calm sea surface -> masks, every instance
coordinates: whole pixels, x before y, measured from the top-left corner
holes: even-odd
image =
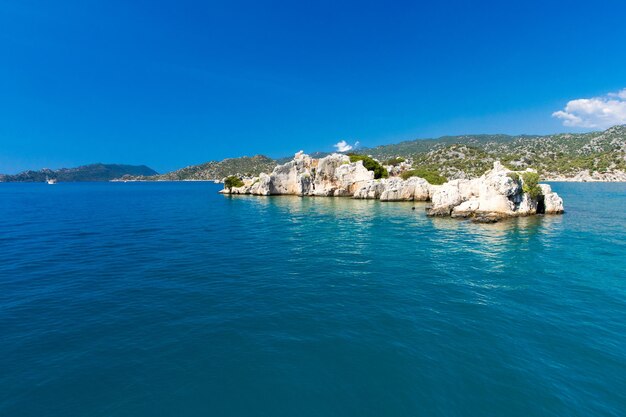
[[[566,203],[566,215],[518,219],[494,225],[478,225],[458,220],[426,218],[422,204],[400,203],[323,198],[221,196],[213,183],[63,183],[52,186],[41,184],[0,184],[0,416],[136,416],[360,416],[624,416],[626,412],[626,184],[553,184]]]

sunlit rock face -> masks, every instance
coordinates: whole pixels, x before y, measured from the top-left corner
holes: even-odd
[[[311,186],[311,171],[313,159],[301,152],[295,155],[293,160],[282,165],[276,166],[270,176],[270,181],[269,185],[270,193],[275,195],[284,194],[303,195],[308,192]]]
[[[340,154],[333,154],[326,157],[319,159],[317,163],[317,168],[314,173],[314,186],[309,195],[324,196],[352,196],[357,188],[364,183],[374,178],[374,173],[366,169],[363,165],[362,161],[351,163],[348,156]]]
[[[364,182],[353,194],[353,198],[358,199],[379,199],[381,195],[384,190],[384,183],[380,180],[372,180],[374,179]]]
[[[361,161],[351,163],[348,156],[341,154],[334,154],[318,159],[314,159],[302,152],[298,152],[292,161],[276,166],[271,174],[262,174],[258,177],[243,180],[244,186],[220,191],[226,194],[279,195],[324,196],[352,196],[363,185],[374,178],[374,173],[366,169]]]
[[[543,202],[544,206],[545,214],[560,214],[564,212],[563,199],[556,194],[558,193],[552,192],[550,185],[546,184],[539,184],[542,190],[543,196]]]
[[[396,177],[394,178],[390,178],[382,181],[384,189],[380,195],[380,201],[427,201],[430,197],[430,184],[422,178],[416,177],[412,177],[406,180]]]
[[[270,188],[271,181],[271,177],[267,174],[261,173],[259,177],[257,182],[253,183],[250,187],[250,194],[261,195],[270,195],[271,191],[271,186]]]

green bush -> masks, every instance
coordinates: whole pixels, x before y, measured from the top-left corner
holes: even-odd
[[[528,193],[532,199],[537,199],[542,193],[541,189],[538,184],[539,180],[539,175],[534,172],[524,172],[522,175],[523,184],[522,189],[524,193]]]
[[[379,162],[368,156],[364,155],[353,154],[349,154],[350,160],[353,163],[358,161],[362,161],[365,168],[369,170],[374,172],[374,179],[384,178],[388,178],[388,172]]]
[[[240,187],[244,185],[244,183],[239,177],[235,176],[228,176],[224,181],[224,187],[228,189],[229,191],[233,188],[236,187]]]
[[[510,172],[506,175],[510,178],[514,180],[512,181],[519,182],[520,178],[518,174],[515,172]]]
[[[406,161],[406,159],[401,157],[394,157],[396,158],[392,158],[385,160],[382,164],[382,165],[389,166],[389,165],[394,166],[396,166],[400,164],[401,163]]]
[[[438,172],[422,168],[417,168],[419,169],[415,169],[403,172],[400,177],[405,180],[411,177],[419,177],[424,179],[433,185],[439,185],[443,184],[447,182],[447,178],[441,176]]]

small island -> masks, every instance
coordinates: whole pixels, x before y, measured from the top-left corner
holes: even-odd
[[[447,180],[436,173],[414,168],[410,162],[401,158],[381,163],[366,155],[350,155],[335,153],[319,159],[313,158],[301,151],[295,154],[293,160],[275,167],[270,174],[262,173],[256,177],[229,176],[223,180],[225,186],[221,193],[233,195],[244,194],[263,196],[280,195],[339,197],[349,197],[357,199],[377,199],[381,201],[428,201],[432,203],[426,208],[428,216],[445,216],[471,219],[478,222],[494,222],[505,218],[543,214],[560,214],[564,212],[563,201],[547,184],[539,184],[539,176],[534,170],[516,171],[508,169],[498,161],[494,162],[493,168],[478,178]]]

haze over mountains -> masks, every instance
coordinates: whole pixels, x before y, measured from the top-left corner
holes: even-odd
[[[447,178],[473,178],[481,175],[492,166],[494,160],[498,160],[513,169],[522,170],[528,168],[536,168],[544,179],[565,178],[591,178],[613,180],[626,177],[626,125],[613,127],[601,132],[556,134],[543,136],[477,135],[446,136],[435,139],[421,139],[355,150],[356,152],[370,155],[382,161],[396,157],[411,158],[414,165],[436,171]],[[141,181],[220,180],[229,175],[255,176],[262,172],[270,172],[277,163],[283,162],[283,158],[273,159],[261,155],[250,157],[231,158],[187,167],[160,175],[155,171],[145,166],[95,164],[70,169],[30,171],[15,175],[0,175],[0,182],[18,181],[23,182],[44,181],[46,176],[62,181],[107,181],[115,179]],[[330,153],[314,152],[312,156],[321,157]]]

